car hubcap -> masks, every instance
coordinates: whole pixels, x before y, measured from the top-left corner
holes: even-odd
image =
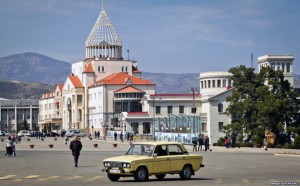
[[[139,174],[139,178],[143,180],[145,177],[145,171],[144,170],[140,170],[138,176]]]

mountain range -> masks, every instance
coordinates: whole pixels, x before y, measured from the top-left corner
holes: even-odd
[[[0,97],[8,99],[16,99],[20,98],[29,99],[39,99],[43,93],[54,91],[55,85],[64,83],[67,77],[71,72],[71,64],[64,61],[60,61],[38,53],[26,52],[27,53],[16,54],[4,57],[0,57]],[[156,93],[189,93],[190,88],[191,86],[199,88],[199,73],[173,74],[142,72],[142,79],[148,79],[156,83]]]

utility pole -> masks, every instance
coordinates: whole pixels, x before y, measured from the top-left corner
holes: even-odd
[[[195,95],[197,92],[197,88],[195,87],[191,87],[191,91],[193,95],[193,104],[192,113],[194,114],[193,121],[193,133],[195,133],[195,115],[196,111],[195,100]]]

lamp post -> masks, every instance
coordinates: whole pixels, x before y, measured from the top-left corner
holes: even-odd
[[[191,91],[193,95],[193,104],[192,113],[194,114],[193,119],[193,133],[195,133],[195,115],[196,111],[195,100],[195,93],[197,93],[197,88],[195,87],[191,87]]]
[[[155,95],[156,94],[152,95],[153,105],[153,123],[152,127],[153,133],[153,141],[155,141]]]

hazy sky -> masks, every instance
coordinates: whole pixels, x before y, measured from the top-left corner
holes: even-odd
[[[105,0],[104,7],[106,11],[123,42],[123,57],[127,59],[126,49],[130,49],[130,58],[138,61],[140,70],[148,72],[179,73],[197,73],[211,71],[226,71],[230,68],[243,64],[251,67],[251,53],[254,53],[254,67],[257,67],[257,57],[267,54],[292,54],[296,58],[294,62],[294,73],[300,74],[300,1],[296,0]],[[72,63],[83,60],[85,56],[85,49],[84,44],[102,8],[102,0],[0,0],[0,57],[22,52],[36,52],[54,58]]]

